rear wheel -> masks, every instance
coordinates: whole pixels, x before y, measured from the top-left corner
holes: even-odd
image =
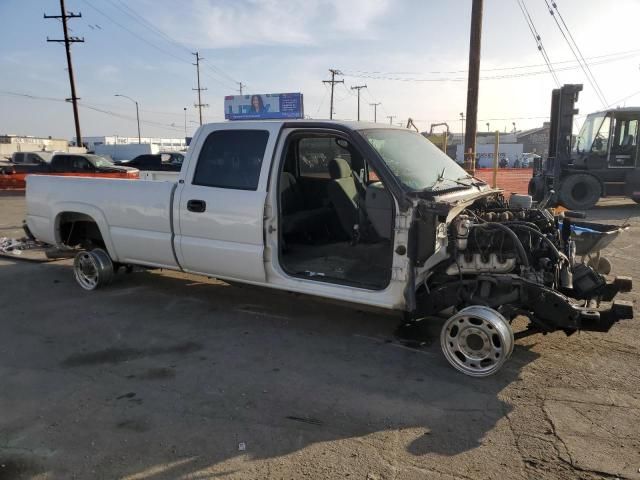
[[[91,291],[109,284],[113,280],[114,268],[112,260],[106,251],[102,249],[97,248],[90,251],[83,251],[78,253],[74,260],[74,276],[77,282],[83,289]]]
[[[464,308],[447,320],[441,330],[441,347],[445,357],[452,366],[464,374],[475,377],[484,377],[494,374],[502,367],[513,351],[514,341],[513,332],[509,323],[499,312],[488,307],[476,305]]]
[[[596,178],[588,174],[575,174],[569,176],[563,180],[559,190],[559,198],[562,205],[571,210],[586,210],[592,208],[600,198],[602,191],[600,183]]]

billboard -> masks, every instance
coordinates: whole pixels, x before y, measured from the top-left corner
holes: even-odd
[[[275,94],[264,94],[242,95],[226,96],[224,103],[225,119],[230,120],[280,119],[289,119],[304,118],[303,97],[302,93],[279,93]]]

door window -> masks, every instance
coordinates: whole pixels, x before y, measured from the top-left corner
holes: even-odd
[[[194,185],[244,190],[256,190],[258,185],[262,163],[269,135],[268,131],[258,130],[219,130],[210,134],[205,141],[199,156],[193,180]]]
[[[94,169],[93,165],[84,157],[73,157],[72,164],[72,171],[77,172],[82,172],[93,171]]]
[[[635,160],[637,147],[638,119],[625,119],[617,118],[614,122],[614,136],[611,148],[609,162],[609,166],[613,168],[626,168],[635,166]]]
[[[52,161],[52,171],[60,173],[69,172],[71,165],[71,157],[64,155],[60,155],[55,157]]]

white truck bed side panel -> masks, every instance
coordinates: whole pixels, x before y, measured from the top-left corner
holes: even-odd
[[[61,239],[57,238],[57,218],[59,214],[66,211],[84,213],[91,216],[97,222],[110,254],[115,261],[172,267],[176,267],[171,244],[170,205],[170,197],[173,184],[169,182],[147,182],[135,180],[101,179],[73,177],[37,176],[29,176],[27,182],[27,222],[36,238],[52,243],[61,243]]]

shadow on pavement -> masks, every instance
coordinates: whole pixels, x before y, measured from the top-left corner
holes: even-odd
[[[0,426],[0,437],[17,448],[45,447],[56,452],[48,457],[33,455],[28,459],[59,475],[97,473],[106,477],[176,478],[211,468],[210,475],[245,465],[233,461],[244,455],[253,460],[285,456],[317,444],[410,429],[408,443],[395,447],[415,457],[434,453],[450,457],[478,447],[486,435],[512,408],[498,397],[503,389],[518,378],[520,369],[537,358],[537,354],[517,344],[511,359],[497,375],[484,379],[469,378],[450,368],[440,353],[436,326],[420,348],[410,348],[393,336],[400,319],[301,296],[254,287],[235,287],[190,276],[141,272],[118,275],[113,285],[101,291],[83,292],[74,282],[69,264],[38,265],[17,263],[0,265],[0,279],[6,286],[0,293],[0,303],[7,306],[0,320],[3,335],[0,341],[0,381],[6,394]],[[65,428],[43,428],[54,423]],[[382,443],[375,448],[385,451],[388,447]]]

